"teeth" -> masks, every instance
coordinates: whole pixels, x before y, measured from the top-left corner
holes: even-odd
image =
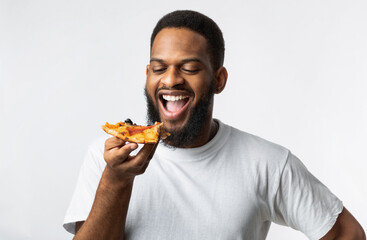
[[[180,95],[180,96],[167,95],[163,95],[163,99],[167,101],[178,101],[183,99],[188,98],[188,96],[184,96]]]

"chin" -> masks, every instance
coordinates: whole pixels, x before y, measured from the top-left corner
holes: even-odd
[[[163,122],[165,130],[167,131],[178,132],[183,130],[187,125],[188,121],[187,116],[186,119],[182,120],[168,120],[161,118],[161,122]]]

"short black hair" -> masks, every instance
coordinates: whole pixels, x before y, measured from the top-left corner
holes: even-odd
[[[204,37],[207,41],[208,45],[208,51],[210,55],[211,63],[214,71],[216,71],[219,67],[223,66],[224,58],[224,53],[225,49],[223,36],[222,32],[216,23],[210,18],[198,12],[190,10],[177,10],[166,15],[161,18],[156,25],[152,33],[150,43],[150,47],[152,50],[153,43],[156,36],[162,29],[167,28],[186,28],[198,33]]]

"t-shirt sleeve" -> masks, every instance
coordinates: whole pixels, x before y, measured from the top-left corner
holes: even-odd
[[[274,199],[274,211],[272,220],[276,223],[289,226],[304,233],[310,239],[319,239],[325,235],[332,227],[335,223],[338,216],[341,212],[343,208],[343,204],[331,191],[309,172],[299,159],[290,153],[286,162],[279,182],[279,186]]]
[[[96,142],[90,146],[87,152],[82,166],[79,175],[75,189],[70,203],[68,209],[64,218],[64,222],[63,226],[69,233],[75,234],[75,226],[76,222],[81,221],[85,221],[87,218],[91,209],[95,196],[96,190],[98,186],[105,164],[103,157],[103,151],[99,145],[104,143]]]

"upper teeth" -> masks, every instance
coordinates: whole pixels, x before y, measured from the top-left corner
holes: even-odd
[[[163,99],[167,101],[176,101],[181,100],[187,98],[189,97],[187,96],[181,96],[183,95],[179,96],[167,95],[163,95]]]

